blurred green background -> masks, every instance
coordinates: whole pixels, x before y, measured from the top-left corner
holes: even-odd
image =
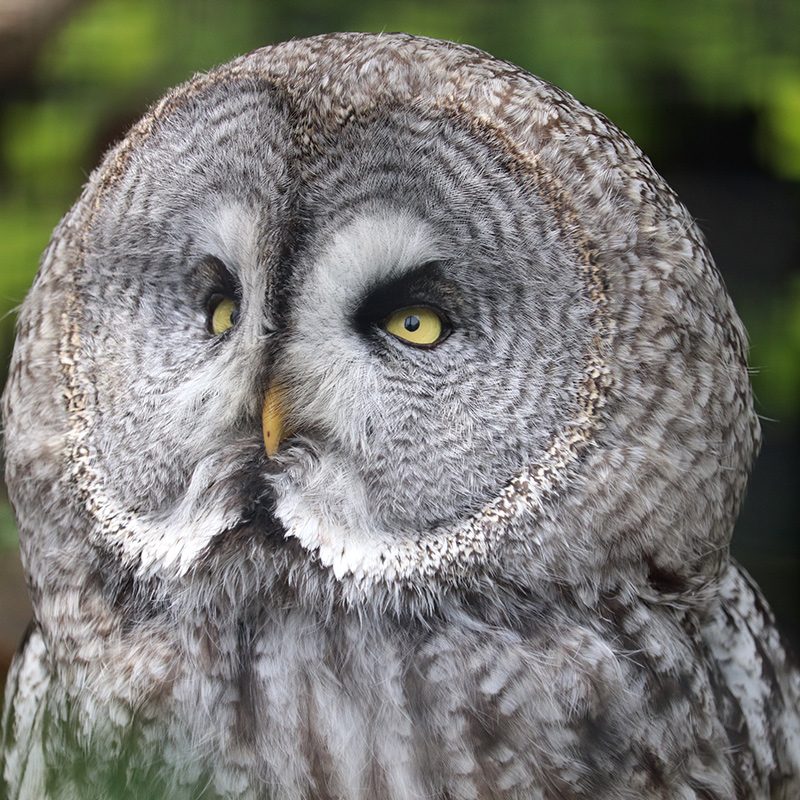
[[[474,0],[369,2],[306,0],[229,0],[225,2],[171,0],[0,0],[0,382],[4,378],[13,338],[15,309],[23,298],[54,225],[74,201],[84,180],[105,151],[168,87],[243,52],[271,42],[333,30],[405,31],[472,43],[556,83],[603,112],[634,137],[698,219],[751,336],[753,378],[766,439],[735,536],[734,551],[763,585],[787,634],[800,641],[799,447],[800,401],[800,1],[752,0],[648,2],[641,0]],[[18,560],[15,528],[4,490],[0,487],[0,679],[29,613]]]

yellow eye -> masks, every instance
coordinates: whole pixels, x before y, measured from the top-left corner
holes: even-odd
[[[210,328],[211,332],[215,335],[219,335],[227,331],[236,324],[238,317],[238,307],[236,303],[232,298],[221,296],[213,297],[210,306],[211,311]]]
[[[444,338],[446,332],[443,320],[437,312],[429,307],[421,306],[417,307],[408,307],[396,310],[387,317],[383,324],[384,329],[394,336],[410,344],[420,346],[431,346],[436,344]]]

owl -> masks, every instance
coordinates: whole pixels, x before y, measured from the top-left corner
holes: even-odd
[[[404,35],[335,34],[266,47],[193,79],[161,100],[107,156],[56,230],[22,311],[4,404],[6,470],[35,617],[8,678],[3,723],[2,777],[8,799],[223,798],[230,800],[567,800],[793,798],[800,796],[800,682],[758,588],[729,555],[728,544],[760,437],[747,374],[745,333],[694,221],[638,148],[605,118],[549,84],[471,47]]]

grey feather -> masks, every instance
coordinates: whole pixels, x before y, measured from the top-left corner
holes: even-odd
[[[151,109],[92,175],[80,199],[57,228],[22,312],[4,405],[7,481],[16,511],[37,624],[15,664],[5,697],[3,774],[9,797],[332,798],[595,798],[791,798],[800,793],[799,680],[760,592],[729,557],[728,545],[760,435],[747,373],[745,333],[694,221],[636,145],[606,119],[553,86],[470,47],[402,35],[335,34],[264,48],[178,87]],[[390,311],[423,305],[437,310],[450,333],[430,348],[413,347],[387,331]],[[289,436],[274,458],[265,453],[260,418],[266,391],[282,386]],[[236,323],[221,336],[209,329],[209,303],[222,291],[238,305]]]

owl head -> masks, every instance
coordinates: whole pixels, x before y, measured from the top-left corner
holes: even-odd
[[[590,599],[613,587],[640,593],[677,593],[713,578],[724,558],[759,435],[746,368],[744,332],[700,234],[688,213],[635,145],[604,117],[522,70],[469,47],[403,35],[338,34],[264,47],[168,93],[107,156],[55,233],[24,306],[5,399],[7,474],[38,619],[45,628],[55,587],[98,585],[106,602],[137,596],[164,603],[280,602],[426,610],[447,596],[505,583],[536,593],[555,587]]]

